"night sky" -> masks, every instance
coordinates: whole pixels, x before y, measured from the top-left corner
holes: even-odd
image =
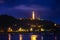
[[[58,24],[60,24],[60,1],[58,0],[0,0],[0,16],[2,14],[6,14],[12,16],[16,18],[27,18],[31,17],[31,14],[34,9],[35,12],[37,17],[40,17],[42,19],[50,20]]]

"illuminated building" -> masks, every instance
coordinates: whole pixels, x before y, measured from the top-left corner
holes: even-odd
[[[53,30],[51,28],[58,25],[51,21],[48,21],[48,20],[43,20],[44,19],[36,18],[35,13],[34,11],[32,11],[32,18],[19,18],[19,19],[17,19],[17,21],[12,25],[12,28],[10,27],[7,29],[7,32],[28,32],[31,31],[31,32],[37,32],[37,31],[42,32],[43,31],[44,32],[44,31],[47,31],[47,30],[50,31]],[[15,31],[13,31],[13,29],[16,29]],[[15,28],[15,27],[17,27]],[[17,29],[16,28],[17,28]],[[4,30],[3,31],[4,31]]]
[[[50,27],[50,26],[53,27],[54,26],[54,23],[52,21],[44,20],[39,18],[39,19],[38,18],[35,18],[35,12],[34,11],[32,11],[32,18],[30,19],[30,18],[25,19],[25,18],[23,19],[23,18],[20,18],[21,27],[22,29],[26,29],[27,27],[28,31],[31,31],[31,32],[36,32],[36,31],[43,32],[49,30],[49,29],[45,30],[45,28]],[[20,28],[19,31],[25,31],[20,29]],[[33,19],[31,20],[31,19]],[[25,30],[26,31],[26,30]]]
[[[35,14],[34,11],[32,12],[32,18],[19,18],[19,19],[17,19],[18,20],[13,23],[13,25],[11,25],[12,26],[7,28],[7,31],[9,33],[8,35],[8,40],[11,40],[11,34],[10,33],[15,33],[16,31],[17,33],[32,33],[33,34],[33,33],[39,33],[40,34],[40,33],[43,34],[40,38],[41,38],[40,40],[44,40],[44,37],[43,37],[46,34],[48,35],[47,33],[49,33],[49,32],[53,32],[49,34],[49,35],[52,35],[52,33],[54,33],[56,31],[56,29],[58,29],[57,24],[55,24],[54,22],[51,21],[45,20],[39,18],[35,18]],[[31,35],[31,40],[37,40],[37,38],[38,36],[37,35]],[[22,40],[23,39],[23,36],[21,34],[19,34],[19,40]],[[0,32],[6,32],[3,29],[0,29]],[[55,37],[55,40],[57,40],[57,37]],[[16,29],[16,30],[13,30],[13,29]],[[60,29],[58,30],[59,31]],[[17,29],[16,28],[17,28]],[[13,34],[14,35],[14,34]]]
[[[45,31],[42,27],[41,30],[41,31]]]
[[[12,32],[13,31],[9,26],[8,31],[8,32]]]
[[[33,28],[30,28],[30,31],[33,31]]]

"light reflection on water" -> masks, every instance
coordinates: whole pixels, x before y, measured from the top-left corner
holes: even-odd
[[[0,40],[60,40],[60,38],[57,38],[57,36],[53,36],[55,35],[51,34],[52,35],[48,34],[50,35],[46,34],[47,35],[41,34],[33,34],[29,33],[23,34],[17,34],[11,33],[13,34],[7,34],[9,35],[5,34],[7,35],[3,34],[1,35],[0,33]]]
[[[37,40],[37,37],[39,36],[35,35],[31,35],[31,40]]]
[[[11,40],[11,34],[8,34],[8,40]]]
[[[19,35],[19,40],[22,40],[22,34]]]

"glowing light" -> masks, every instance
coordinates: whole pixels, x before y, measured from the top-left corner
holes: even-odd
[[[8,31],[8,32],[12,32],[12,30],[9,26]]]
[[[19,28],[17,31],[18,32],[28,32],[28,29]]]
[[[19,28],[18,31],[22,31],[22,28]]]
[[[41,31],[44,31],[43,27],[42,29],[41,27]]]
[[[19,40],[22,40],[22,35],[20,33],[19,38]]]
[[[30,31],[33,31],[33,28],[30,28]]]
[[[55,27],[57,24],[54,24]]]
[[[33,10],[32,15],[32,19],[35,19],[35,15]]]
[[[36,25],[31,25],[31,27],[36,27]]]
[[[37,35],[31,35],[31,40],[37,40]]]
[[[26,31],[24,29],[20,28],[18,30],[19,32]]]
[[[11,36],[12,35],[8,34],[8,40],[11,40]]]
[[[41,26],[42,25],[38,25],[39,29]]]

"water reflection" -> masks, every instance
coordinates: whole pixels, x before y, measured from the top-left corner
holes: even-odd
[[[41,40],[43,40],[43,36],[41,36]]]
[[[33,34],[29,33],[22,34],[18,33],[19,34],[15,33],[13,33],[9,34],[11,33],[7,34],[3,33],[4,34],[0,34],[0,40],[60,40],[60,35],[47,34],[39,34],[41,33],[37,34]]]
[[[14,34],[13,37],[11,34],[8,34],[8,40],[16,40],[17,39],[18,40],[57,40],[57,36],[50,35],[46,35],[38,34],[40,35],[36,34],[37,35],[34,34],[30,35],[30,39],[29,39],[29,35],[28,37],[29,33],[28,35],[26,34]],[[16,36],[17,35],[18,35],[20,36]],[[12,37],[11,39],[11,35]],[[18,39],[16,38],[18,37]]]
[[[55,40],[57,40],[57,37],[55,35]]]
[[[20,33],[19,38],[19,40],[22,40],[22,35]]]
[[[37,40],[37,37],[39,36],[35,35],[31,35],[31,40]]]
[[[8,34],[8,40],[11,40],[11,34]]]

